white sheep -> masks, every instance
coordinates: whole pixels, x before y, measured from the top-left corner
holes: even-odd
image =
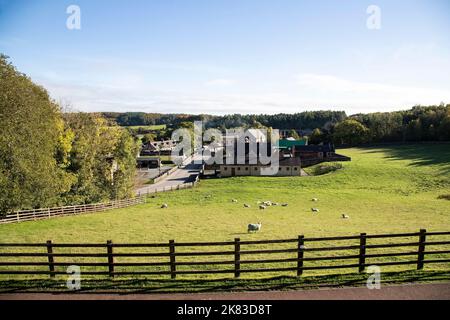
[[[263,223],[259,222],[255,224],[248,224],[248,232],[255,231],[253,232],[259,231],[261,230],[262,224]]]
[[[310,201],[316,202],[319,200],[316,198],[312,198],[312,200]]]
[[[319,209],[317,208],[311,208],[311,211],[317,213],[319,212]]]
[[[245,209],[246,208],[250,208],[251,206],[248,204],[244,204]]]
[[[288,205],[288,203],[284,203],[280,206],[287,207]]]
[[[161,208],[168,208],[168,204],[167,203],[163,203],[165,204],[162,204]]]
[[[239,200],[235,199],[230,200],[234,203],[239,202],[237,201]]]
[[[266,201],[262,203],[266,206],[271,206],[272,204],[272,202],[270,201]]]
[[[265,205],[259,205],[259,209],[263,210],[267,208]]]
[[[344,219],[348,219],[350,217],[346,214],[342,214],[342,218]]]

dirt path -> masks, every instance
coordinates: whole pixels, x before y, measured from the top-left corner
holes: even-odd
[[[81,294],[61,294],[39,293],[26,293],[0,294],[0,300],[64,300],[68,299],[73,300],[323,300],[398,300],[450,300],[450,283],[440,283],[438,284],[419,284],[397,285],[383,286],[379,289],[370,290],[364,287],[353,288],[323,289],[288,291],[239,292],[235,293],[209,293],[187,294]]]

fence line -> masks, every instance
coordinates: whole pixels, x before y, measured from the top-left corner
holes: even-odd
[[[450,232],[429,232],[422,228],[419,232],[395,234],[369,235],[365,233],[355,236],[308,238],[301,235],[294,239],[242,241],[236,237],[234,241],[178,243],[173,240],[165,243],[135,244],[129,243],[117,244],[109,240],[105,243],[84,244],[76,243],[54,243],[49,240],[45,243],[0,243],[0,275],[47,275],[54,277],[59,274],[66,274],[66,270],[61,267],[76,265],[95,269],[81,270],[83,275],[128,276],[168,275],[174,280],[178,275],[229,274],[238,279],[243,272],[248,274],[266,272],[274,273],[293,272],[300,276],[308,270],[352,269],[361,273],[370,265],[384,266],[415,265],[417,270],[422,270],[428,264],[445,263],[450,273]],[[262,244],[292,244],[292,247],[281,249],[248,249],[249,246]],[[396,247],[414,248],[404,252],[370,252],[377,248],[398,248]],[[87,249],[102,249],[102,252],[67,252],[68,248]],[[338,246],[330,246],[330,243],[343,240],[354,241],[354,245]],[[42,252],[10,252],[21,248],[25,250],[33,247],[42,248]],[[415,238],[414,242],[398,242],[392,243],[391,239]],[[201,247],[228,247],[214,251],[200,250]],[[428,241],[429,237],[441,237],[447,236],[446,241]],[[272,254],[289,253],[293,256],[273,258]],[[18,268],[25,266],[46,268],[37,270],[26,270]],[[387,261],[367,262],[367,259],[392,258]],[[327,265],[311,265],[311,262],[327,261]],[[269,267],[257,268],[253,265],[273,264]],[[211,266],[229,266],[229,268],[210,269]],[[310,246],[325,241],[325,247]],[[367,244],[380,238],[384,243]],[[354,250],[352,254],[342,254],[343,250]],[[35,261],[36,257],[47,258],[47,261]],[[344,264],[330,264],[331,262],[350,261]],[[96,262],[78,260],[99,258]],[[315,255],[313,253],[327,251],[326,255]],[[225,257],[215,261],[210,256]],[[164,259],[156,261],[149,261],[149,258]],[[407,257],[408,260],[398,260],[399,257]],[[124,253],[124,249],[137,251]],[[187,257],[195,259],[188,261],[182,259]],[[255,254],[257,258],[246,258]],[[145,249],[152,249],[158,251],[145,251]],[[210,257],[206,259],[197,259],[199,257]],[[183,270],[178,267],[190,267]],[[195,251],[183,250],[187,248]],[[11,258],[20,258],[12,261]],[[143,269],[150,267],[154,269]]]
[[[164,192],[189,188],[193,188],[198,182],[198,176],[194,181],[174,186],[163,187],[148,191],[144,194],[140,194],[133,198],[112,201],[101,203],[77,205],[35,209],[17,211],[0,217],[0,224],[16,223],[20,222],[46,219],[58,217],[92,213],[101,212],[113,209],[123,208],[139,204],[145,203],[148,195],[160,192]]]

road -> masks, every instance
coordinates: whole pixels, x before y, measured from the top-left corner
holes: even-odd
[[[122,294],[99,293],[76,294],[58,293],[22,293],[0,294],[0,300],[37,300],[41,299],[50,300],[158,300],[450,300],[450,283],[436,283],[432,284],[415,284],[393,285],[382,285],[380,289],[376,289],[370,290],[365,287],[330,288],[288,291],[270,291],[248,292],[201,293],[147,294],[121,293]]]
[[[190,182],[195,179],[195,175],[199,174],[201,168],[201,164],[194,164],[195,160],[201,159],[201,156],[195,156],[190,164],[181,167],[176,170],[171,174],[162,180],[154,184],[149,185],[141,187],[136,190],[137,194],[152,193],[156,190],[159,192],[166,188],[175,187],[178,185],[188,182]]]

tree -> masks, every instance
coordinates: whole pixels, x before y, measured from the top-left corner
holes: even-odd
[[[136,164],[135,160],[138,150],[138,146],[127,130],[117,126],[110,126],[101,115],[92,113],[71,113],[65,115],[66,125],[73,131],[74,135],[70,157],[70,164],[67,169],[76,176],[76,181],[72,186],[71,190],[63,195],[67,203],[88,203],[104,201],[111,199],[122,198],[129,196],[132,190]]]
[[[70,135],[66,135],[63,130],[63,124],[59,108],[50,98],[46,90],[35,84],[27,77],[16,70],[4,55],[0,55],[0,212],[4,213],[15,209],[33,208],[57,205],[60,201],[59,194],[69,189],[73,177],[64,171],[64,166],[66,165],[67,145]]]
[[[314,144],[319,144],[323,142],[324,142],[324,135],[320,128],[315,128],[312,132],[308,140],[309,143]]]
[[[296,130],[292,129],[289,132],[288,136],[294,138],[296,140],[300,140],[301,138],[299,134],[298,134]]]
[[[350,118],[339,123],[335,126],[334,131],[333,137],[335,142],[342,144],[347,144],[354,145],[366,142],[369,133],[369,129],[359,122]]]
[[[146,143],[152,142],[156,140],[156,135],[153,133],[148,133],[144,135],[141,140],[143,144],[148,144]]]

